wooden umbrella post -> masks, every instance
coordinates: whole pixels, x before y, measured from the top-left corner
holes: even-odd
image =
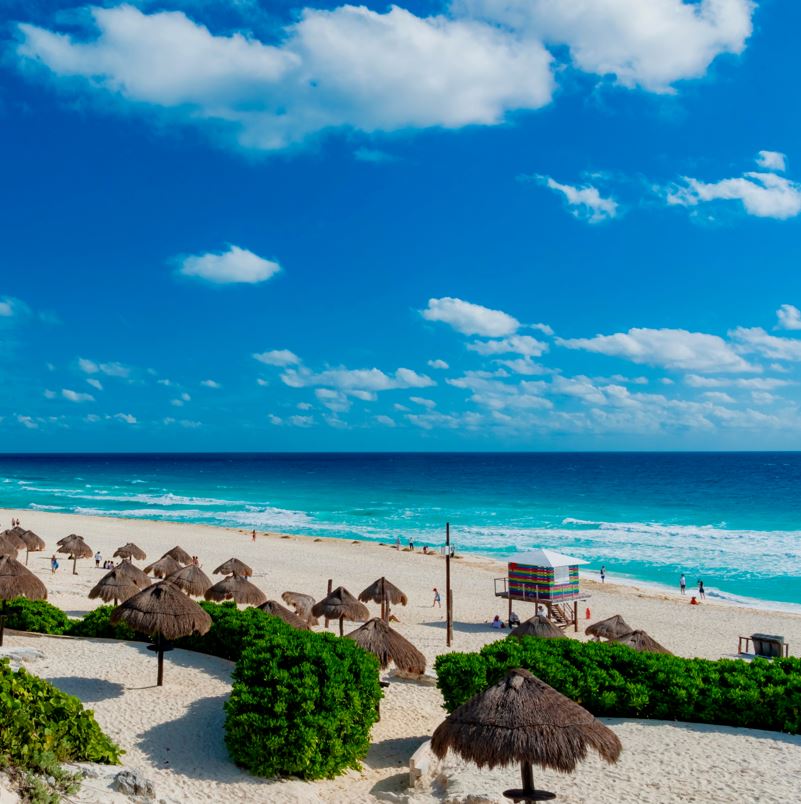
[[[382,577],[381,580],[382,597],[381,604],[381,619],[386,622],[388,621],[388,603],[386,589],[386,581],[384,577]]]
[[[157,640],[158,668],[157,673],[157,686],[163,686],[163,673],[164,659],[163,638],[161,634],[159,633]]]
[[[340,637],[344,636],[344,616],[343,616],[339,618],[339,633]]]
[[[73,562],[73,574],[77,576],[77,556],[72,556]]]

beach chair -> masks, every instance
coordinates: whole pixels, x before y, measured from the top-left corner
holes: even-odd
[[[766,658],[780,658],[789,656],[789,644],[784,642],[784,637],[780,635],[773,635],[758,633],[754,633],[750,637],[744,636],[739,636],[738,649],[738,654]],[[752,644],[754,650],[748,650]]]

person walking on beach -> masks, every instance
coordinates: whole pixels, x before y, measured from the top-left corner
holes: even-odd
[[[409,541],[409,550],[413,552],[414,552],[414,542],[412,538],[410,538]]]
[[[684,574],[682,573],[680,577],[680,591],[681,595],[685,595],[686,589],[686,579]]]
[[[432,607],[437,607],[441,608],[441,597],[438,590],[435,586],[433,589],[434,596],[433,600]]]
[[[700,599],[705,599],[705,593],[704,584],[703,580],[699,579],[698,583],[698,587],[699,595]]]
[[[53,554],[50,561],[51,569],[51,574],[55,574],[59,566],[58,561],[55,554]]]
[[[256,532],[254,528],[252,531],[251,537],[252,535],[252,542],[255,542],[256,540]]]
[[[605,569],[605,565],[602,565],[601,569],[600,570],[600,578],[602,583],[605,583],[606,572]]]
[[[102,555],[101,555],[100,551],[97,551],[94,557],[96,568],[100,568],[100,563],[102,559]]]

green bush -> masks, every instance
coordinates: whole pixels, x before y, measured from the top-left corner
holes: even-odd
[[[522,667],[598,716],[674,720],[801,733],[801,658],[751,661],[690,659],[674,656],[634,651],[629,647],[612,643],[583,643],[576,640],[556,640],[527,638],[496,641],[474,654],[451,653],[439,656],[435,664],[439,685],[449,712],[503,677],[510,668]]]
[[[101,638],[111,638],[125,640],[133,640],[138,638],[137,634],[124,622],[115,625],[110,622],[110,616],[116,607],[109,605],[97,608],[85,615],[82,619],[71,621],[66,633],[71,636]]]
[[[21,597],[10,600],[6,605],[6,627],[15,630],[57,635],[65,633],[69,627],[71,621],[64,612],[46,601],[30,600]]]
[[[232,693],[226,705],[225,740],[230,755],[237,764],[260,776],[295,776],[305,779],[331,778],[348,768],[356,768],[369,749],[371,727],[377,719],[377,707],[381,697],[377,660],[353,642],[332,636],[275,626],[268,639],[262,639],[244,650],[235,668]]]

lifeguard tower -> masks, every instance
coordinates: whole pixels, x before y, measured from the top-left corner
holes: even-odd
[[[513,601],[529,602],[545,608],[547,618],[563,629],[572,625],[578,632],[578,602],[588,599],[590,595],[581,593],[579,586],[579,566],[588,562],[550,550],[540,548],[535,550],[513,556],[508,563],[508,577],[495,579],[495,596],[508,599],[510,616]]]

